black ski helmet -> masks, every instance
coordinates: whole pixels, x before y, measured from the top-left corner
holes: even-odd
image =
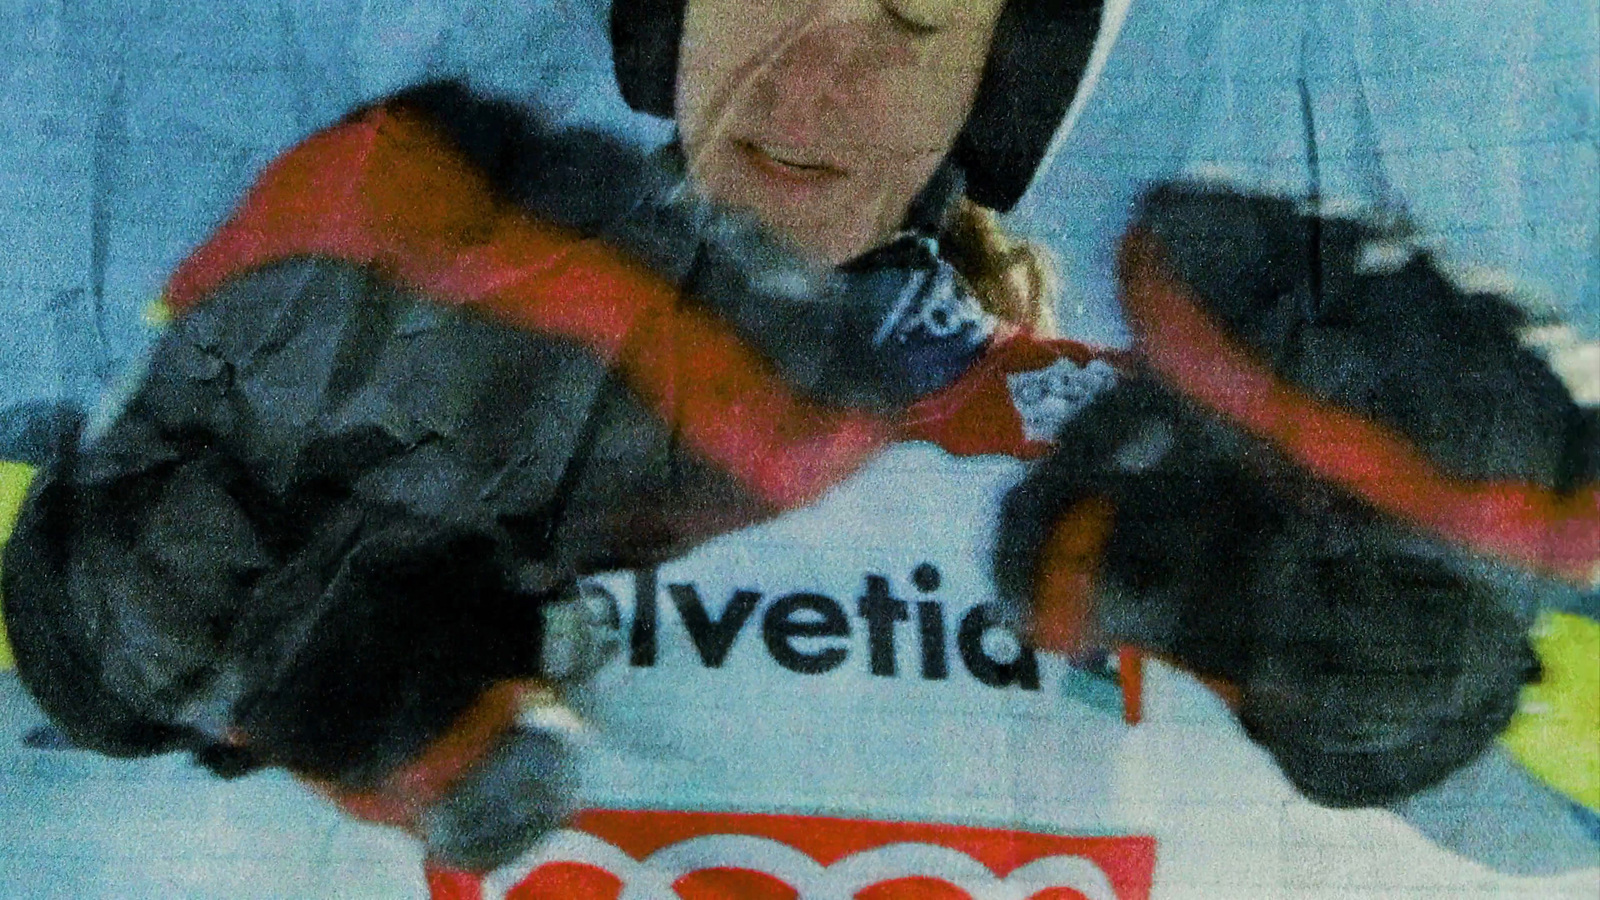
[[[1085,74],[1099,30],[1103,0],[1007,0],[999,19],[972,110],[952,149],[951,158],[965,176],[967,197],[979,204],[1001,212],[1009,211],[1022,196],[1044,158]],[[613,0],[610,25],[615,73],[623,98],[634,110],[665,118],[673,118],[679,50],[686,0]]]

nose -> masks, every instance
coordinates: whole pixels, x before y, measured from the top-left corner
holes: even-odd
[[[911,63],[911,49],[906,41],[874,22],[859,17],[843,18],[823,15],[804,18],[782,42],[764,80],[772,137],[806,147],[826,137],[829,120],[861,114],[877,106],[885,72]]]

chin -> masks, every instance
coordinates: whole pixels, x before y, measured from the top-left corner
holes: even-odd
[[[864,206],[853,197],[866,193],[859,178],[848,178],[829,184],[798,184],[775,178],[752,165],[733,147],[719,146],[717,152],[703,159],[699,177],[705,191],[718,204],[747,211],[774,232],[793,242],[799,249],[837,266],[871,248],[882,238],[868,221],[863,221]]]
[[[840,265],[868,250],[874,244],[871,240],[850,229],[832,228],[811,223],[792,224],[774,220],[763,215],[762,220],[768,223],[771,228],[796,244],[801,249],[835,266]]]

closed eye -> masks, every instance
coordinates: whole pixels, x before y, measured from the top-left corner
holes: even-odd
[[[917,38],[924,38],[933,36],[943,30],[941,26],[917,21],[906,16],[898,9],[894,3],[883,0],[879,5],[896,29],[906,35]]]

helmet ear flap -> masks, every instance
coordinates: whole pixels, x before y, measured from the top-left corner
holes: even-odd
[[[662,118],[672,119],[675,109],[676,76],[686,0],[612,0],[610,32],[615,77],[623,98],[632,109]]]
[[[990,54],[968,119],[958,137],[951,155],[967,176],[967,195],[978,204],[1004,213],[1014,207],[1032,181],[1073,101],[1090,58],[1100,27],[1102,4],[1099,0],[1009,0],[996,24]]]

